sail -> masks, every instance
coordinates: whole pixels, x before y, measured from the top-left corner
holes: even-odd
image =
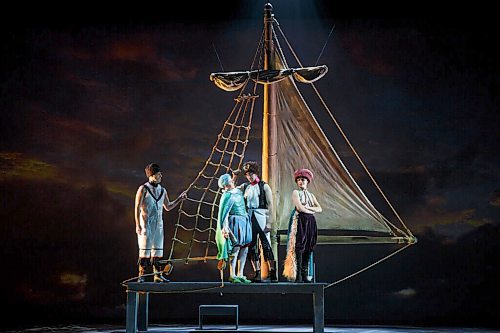
[[[234,87],[245,84],[250,79],[257,83],[274,85],[276,102],[274,114],[277,127],[275,159],[280,163],[274,163],[270,184],[274,193],[278,230],[284,230],[288,228],[289,217],[293,208],[291,193],[296,187],[293,177],[293,171],[299,168],[309,168],[316,174],[315,181],[309,185],[311,192],[316,194],[324,212],[315,216],[319,229],[353,230],[381,232],[391,234],[391,229],[362,191],[348,171],[316,120],[294,82],[311,83],[326,75],[328,69],[326,65],[312,67],[296,68],[286,68],[281,53],[275,52],[274,70],[263,70],[211,73],[210,78],[220,89],[232,91]]]
[[[287,78],[275,84],[277,104],[275,114],[277,126],[277,146],[276,159],[280,162],[275,164],[272,184],[276,202],[278,223],[279,229],[287,229],[289,217],[293,207],[291,196],[292,190],[296,188],[293,176],[294,169],[307,168],[313,171],[315,175],[314,181],[309,185],[309,190],[316,195],[323,209],[322,214],[317,214],[316,218],[319,229],[360,230],[382,232],[391,232],[381,215],[364,194],[348,171],[316,120],[292,79]]]
[[[244,85],[251,79],[257,83],[274,85],[275,100],[274,113],[276,128],[276,154],[272,157],[280,163],[273,163],[274,167],[271,171],[270,185],[273,190],[278,230],[287,230],[290,215],[293,208],[291,193],[296,186],[292,174],[297,168],[310,168],[315,174],[315,180],[309,186],[310,191],[316,195],[324,211],[316,216],[319,230],[349,230],[379,232],[389,235],[395,235],[385,219],[372,204],[352,177],[320,126],[297,87],[296,81],[303,83],[312,83],[325,75],[329,69],[325,65],[312,67],[288,68],[281,52],[275,51],[273,70],[262,70],[212,73],[209,78],[221,89],[230,91],[238,85]]]
[[[263,69],[251,71],[225,72],[212,73],[210,76],[210,80],[214,82],[215,85],[224,90],[229,91],[233,91],[241,89],[250,79],[261,84],[275,83],[291,76],[296,80],[303,83],[311,83],[320,79],[326,74],[328,70],[327,66],[323,65],[321,66],[299,68],[287,68],[268,70],[263,70]]]

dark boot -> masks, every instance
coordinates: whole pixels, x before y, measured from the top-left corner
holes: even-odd
[[[163,268],[162,268],[160,263],[159,262],[159,258],[155,257],[154,259],[153,257],[153,272],[155,273],[154,278],[154,282],[170,282],[170,280],[165,277],[163,272]]]
[[[254,270],[254,276],[249,280],[254,283],[258,283],[262,282],[260,266],[260,261],[259,263],[258,258],[251,258],[250,260],[253,268]]]
[[[311,252],[309,251],[304,251],[302,258],[302,263],[301,276],[304,283],[309,283],[313,282],[309,279],[308,275],[309,271],[309,263],[311,255]]]
[[[262,282],[261,273],[261,271],[260,270],[256,270],[254,273],[254,277],[249,280],[254,283],[258,283]]]
[[[138,263],[138,278],[137,282],[141,283],[144,282],[145,282],[145,278],[143,277],[146,273],[147,268],[150,266],[150,262],[149,258],[139,258]]]
[[[269,276],[272,283],[278,282],[277,272],[275,268],[271,268],[269,272]]]
[[[295,255],[296,253],[297,269],[296,274],[296,278],[295,282],[298,283],[302,283],[302,276],[301,271],[302,273],[303,257],[303,251],[300,251],[296,250]]]

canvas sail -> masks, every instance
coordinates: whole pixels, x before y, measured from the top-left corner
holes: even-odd
[[[224,72],[212,73],[209,80],[213,81],[216,86],[227,91],[233,91],[238,90],[244,87],[250,79],[258,83],[264,84],[278,82],[291,76],[300,82],[307,83],[312,83],[322,78],[326,74],[328,70],[327,66],[323,65],[321,66],[317,66],[301,68],[287,68],[268,70],[239,71],[237,72]]]
[[[322,213],[315,215],[319,231],[333,230],[345,232],[338,237],[323,237],[324,243],[368,243],[372,242],[391,243],[412,243],[416,240],[397,213],[350,143],[313,83],[327,72],[326,66],[316,66],[310,74],[318,73],[318,68],[323,67],[322,75],[312,80],[294,80],[289,76],[273,83],[268,83],[268,103],[271,104],[264,116],[269,118],[269,132],[263,134],[269,142],[266,155],[263,147],[263,157],[268,159],[269,170],[268,179],[274,193],[275,215],[278,230],[287,230],[293,206],[291,196],[292,190],[297,188],[293,175],[294,169],[307,168],[314,172],[315,178],[308,187],[311,192],[315,194],[323,209]],[[319,99],[362,166],[398,220],[400,227],[391,222],[378,211],[363,192],[347,169],[333,146],[325,134],[299,90],[297,82],[311,84]],[[280,45],[280,41],[274,30],[274,21],[265,19],[267,36],[272,37],[267,39],[265,67],[280,72],[286,71],[289,66]],[[276,25],[298,64],[302,64],[278,25]],[[362,231],[369,232],[365,237],[360,236]]]
[[[287,229],[290,215],[293,208],[291,197],[292,190],[296,188],[293,176],[294,169],[307,168],[313,171],[315,176],[314,180],[309,186],[309,190],[316,195],[323,209],[322,214],[317,214],[316,219],[319,229],[360,230],[382,232],[391,232],[383,218],[364,194],[349,173],[335,150],[330,143],[298,90],[294,80],[287,78],[276,83],[276,98],[277,148],[276,157],[279,163],[275,163],[275,168],[271,185],[275,194],[277,220],[279,230]]]
[[[297,87],[297,82],[309,84],[323,77],[329,71],[325,65],[321,66],[298,68],[288,68],[282,53],[277,50],[274,57],[273,69],[222,73],[212,73],[210,78],[216,86],[227,91],[233,91],[232,87],[245,84],[250,80],[263,85],[273,85],[274,103],[272,115],[276,124],[275,151],[272,157],[278,163],[273,163],[270,172],[269,183],[273,191],[276,223],[278,230],[287,230],[293,206],[291,195],[296,186],[293,176],[294,169],[307,168],[314,172],[316,178],[309,186],[310,191],[315,194],[323,209],[323,213],[315,215],[319,230],[366,231],[374,233],[381,238],[385,237],[385,242],[400,242],[409,236],[391,223],[375,208],[351,175],[317,121]],[[362,242],[366,242],[366,238],[358,238]],[[370,234],[371,242],[374,235]]]

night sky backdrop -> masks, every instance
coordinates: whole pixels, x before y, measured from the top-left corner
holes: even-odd
[[[73,4],[39,14],[42,4],[25,11],[5,11],[2,26],[0,81],[0,208],[3,270],[1,281],[4,303],[8,305],[1,323],[6,327],[39,324],[98,322],[125,324],[125,292],[120,282],[136,274],[137,247],[133,219],[134,194],[138,186],[145,181],[144,166],[155,161],[165,169],[163,182],[172,200],[191,183],[203,165],[233,103],[234,94],[217,89],[209,80],[210,72],[244,70],[250,66],[261,32],[264,1],[221,2],[203,10],[204,18],[195,18],[190,3],[165,4],[166,8],[142,6],[102,8],[94,4]],[[319,63],[329,66],[329,73],[316,84],[347,135],[408,226],[420,242],[366,273],[326,290],[325,324],[384,324],[500,327],[500,259],[499,109],[498,32],[492,9],[484,6],[437,8],[430,2],[368,4],[274,0],[274,14],[304,64],[313,66],[328,40]],[[195,321],[198,305],[205,302],[240,303],[240,320],[283,321],[308,321],[310,300],[292,296],[251,296],[242,300],[231,296],[175,295],[152,297],[151,317],[159,322]],[[318,281],[333,282],[395,249],[365,245],[319,247],[316,258]],[[175,266],[172,280],[218,280],[214,262]],[[260,159],[260,115],[256,115],[248,157]],[[176,212],[164,213],[168,249]],[[305,313],[298,310],[300,302],[307,302]],[[333,132],[333,124],[326,122],[326,132]],[[363,186],[366,179],[353,172]],[[329,118],[318,115],[320,122]]]

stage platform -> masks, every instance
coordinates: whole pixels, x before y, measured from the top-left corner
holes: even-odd
[[[227,332],[287,332],[291,333],[298,332],[309,332],[364,333],[485,333],[500,332],[500,330],[495,330],[480,328],[462,328],[458,327],[448,328],[393,327],[371,326],[358,327],[350,326],[324,326],[324,288],[327,284],[321,283],[300,284],[282,282],[278,283],[238,284],[215,282],[181,282],[159,283],[148,282],[142,283],[130,282],[126,285],[127,299],[126,324],[125,329],[108,329],[96,330],[91,332],[110,333],[163,332],[167,333],[174,332]],[[255,294],[302,294],[308,294],[312,295],[311,305],[313,309],[313,318],[311,318],[311,325],[252,325],[245,322],[245,318],[241,317],[241,323],[236,330],[234,325],[204,325],[202,330],[197,322],[190,325],[183,324],[161,325],[148,325],[149,297],[151,293],[163,295],[189,293],[193,294],[200,293]]]
[[[232,332],[245,333],[285,333],[312,332],[312,328],[307,326],[275,325],[240,325],[239,330],[234,330],[234,327],[226,326],[218,326],[201,330],[195,325],[151,325],[147,332],[160,333],[228,333]],[[324,332],[331,333],[499,333],[500,330],[493,330],[477,328],[462,328],[458,327],[448,328],[431,328],[409,327],[357,326],[328,326],[324,328]],[[78,333],[82,332],[89,333],[123,333],[127,331],[124,327],[106,326],[93,327],[85,326],[66,326],[62,327],[45,327],[33,328],[25,330],[5,331],[7,333],[43,333],[47,332],[60,333]]]
[[[126,333],[133,333],[149,331],[148,319],[149,305],[149,293],[169,295],[170,294],[188,293],[192,294],[201,293],[256,294],[309,294],[313,297],[311,303],[313,310],[313,316],[312,320],[311,331],[318,333],[324,332],[324,287],[327,285],[323,283],[272,283],[238,284],[215,282],[179,282],[161,283],[145,282],[141,283],[135,282],[130,282],[126,284],[127,301],[126,318]],[[209,331],[206,329],[199,331]]]
[[[201,330],[196,326],[173,327],[165,326],[152,326],[147,332],[162,333],[200,333],[204,332],[211,333],[227,333],[231,332],[246,333],[299,333],[313,332],[313,329],[309,326],[261,325],[240,325],[239,330],[234,330],[234,327],[228,326],[214,326]],[[324,327],[324,332],[331,333],[492,333],[500,331],[472,328],[427,328],[405,327]],[[126,331],[114,331],[109,333],[122,333]]]

